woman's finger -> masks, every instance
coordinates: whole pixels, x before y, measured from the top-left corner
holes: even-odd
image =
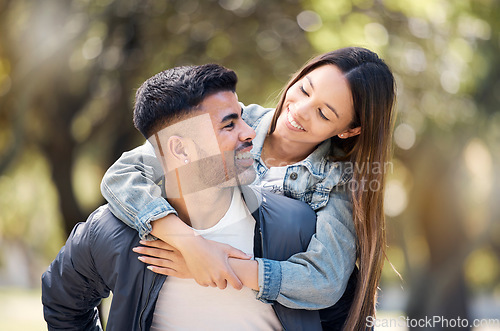
[[[152,256],[154,257],[172,259],[175,255],[176,254],[172,251],[161,249],[142,246],[138,246],[140,247],[135,247],[134,246],[133,251],[139,254]]]
[[[147,264],[156,266],[160,267],[169,268],[175,270],[175,265],[171,260],[165,259],[161,259],[145,256],[139,256],[138,259],[142,262]]]
[[[247,260],[252,258],[252,256],[247,254],[242,251],[231,246],[226,244],[224,247],[225,250],[228,256],[229,257],[230,257]]]
[[[148,256],[139,256],[138,259],[142,262],[151,266],[162,268],[167,268],[167,269],[175,271],[175,274],[169,274],[179,278],[192,278],[191,274],[187,268],[184,263],[179,263],[179,261],[174,259],[174,260],[160,258],[156,258]],[[161,272],[159,273],[166,274]],[[156,272],[155,270],[151,270]]]
[[[243,286],[242,282],[241,281],[230,267],[228,266],[227,282],[235,289],[237,290],[241,290]]]
[[[161,240],[157,240],[151,241],[142,240],[141,239],[140,244],[145,246],[158,248],[161,249],[172,250],[176,250],[174,247],[165,242]]]
[[[215,282],[216,287],[218,287],[220,289],[225,289],[227,286],[227,282],[225,278],[221,277],[215,280]]]

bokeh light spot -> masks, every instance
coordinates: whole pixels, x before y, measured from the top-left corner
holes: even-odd
[[[83,57],[87,60],[91,60],[97,57],[101,54],[102,50],[102,39],[99,37],[92,37],[88,39],[87,39],[82,48],[82,53]]]
[[[459,91],[460,85],[460,81],[458,76],[456,72],[449,70],[447,70],[442,73],[440,77],[440,81],[441,85],[445,91],[451,94],[455,94]]]
[[[407,194],[405,189],[402,184],[399,180],[391,180],[387,182],[384,199],[384,211],[386,215],[390,217],[394,217],[399,215],[406,209],[408,202]]]
[[[416,139],[416,134],[414,129],[411,125],[404,123],[400,124],[399,124],[395,130],[394,134],[394,138],[396,145],[402,149],[407,150],[411,148],[412,148],[415,143]]]
[[[297,15],[297,22],[300,28],[304,30],[304,31],[311,32],[315,31],[321,28],[322,24],[322,20],[320,16],[315,12],[314,11],[306,10]]]
[[[365,25],[364,30],[365,36],[367,41],[371,44],[377,45],[380,46],[387,45],[389,40],[389,35],[385,27],[382,25],[378,23],[370,23]]]

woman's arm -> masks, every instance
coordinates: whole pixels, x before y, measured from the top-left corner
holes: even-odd
[[[154,241],[141,241],[141,246],[136,247],[132,250],[139,254],[139,260],[148,265],[148,269],[156,273],[181,278],[194,278],[187,266],[186,262],[180,251],[167,243],[160,240]],[[258,265],[256,260],[246,260],[230,258],[229,263],[231,267],[244,286],[251,288],[258,291]]]
[[[265,302],[277,301],[287,307],[297,309],[322,309],[334,305],[343,295],[355,264],[356,237],[352,223],[352,208],[349,200],[337,197],[331,197],[329,203],[317,212],[317,220],[316,233],[312,238],[306,252],[295,254],[286,261],[279,261],[257,258],[256,261],[229,258],[229,264],[243,285],[258,291],[257,298]],[[149,255],[154,257],[145,257],[141,260],[150,266],[151,270],[157,273],[184,278],[192,278],[189,273],[183,273],[183,261],[182,256],[176,261],[163,253],[147,251],[140,248],[137,253]],[[147,245],[154,244],[148,241]]]
[[[161,195],[161,190],[158,184],[163,179],[164,175],[161,165],[155,155],[153,147],[147,140],[145,144],[123,154],[106,172],[101,183],[101,192],[104,198],[108,201],[110,209],[114,215],[129,226],[137,230],[142,239],[154,239],[150,234],[152,230],[151,222],[171,214],[176,215],[175,211],[165,199]]]
[[[129,226],[137,230],[142,239],[159,238],[180,250],[186,258],[186,262],[196,281],[202,286],[216,286],[224,289],[227,281],[235,288],[241,288],[242,284],[231,269],[227,260],[230,256],[243,259],[249,258],[246,254],[228,245],[214,244],[205,240],[178,218],[175,211],[161,195],[161,190],[157,183],[161,181],[163,176],[163,170],[155,155],[153,146],[147,141],[145,144],[125,153],[108,169],[101,183],[102,194],[109,203],[110,208],[114,215]]]
[[[257,297],[263,301],[277,301],[288,308],[307,309],[321,309],[331,306],[337,302],[344,292],[355,264],[356,248],[356,237],[352,217],[352,204],[346,192],[338,191],[334,189],[331,194],[327,205],[316,211],[317,218],[316,233],[312,238],[306,252],[296,254],[286,261],[276,261],[265,259],[257,259],[259,264],[259,292]]]
[[[161,195],[161,188],[157,185],[165,176],[161,165],[155,154],[153,146],[147,141],[143,145],[124,153],[106,172],[101,183],[101,193],[108,202],[111,210],[115,216],[131,227],[137,230],[142,239],[154,239],[151,235],[153,230],[152,221],[165,218],[170,221],[180,221],[175,210],[171,206]],[[240,103],[243,111],[242,118],[251,126],[257,123],[264,115],[273,110],[254,104],[247,106]],[[166,233],[172,233],[169,228],[157,224],[155,231],[159,234]],[[180,225],[175,227],[178,231]],[[187,233],[185,228],[183,234]]]
[[[305,252],[296,254],[285,261],[280,261],[258,258],[258,267],[254,261],[245,261],[230,259],[230,265],[245,286],[258,291],[257,298],[265,302],[276,301],[290,308],[303,309],[320,309],[329,307],[335,304],[344,293],[355,262],[356,237],[352,221],[352,205],[345,192],[334,191],[331,195],[328,204],[317,211],[316,234],[313,235]],[[154,272],[184,278],[190,278],[189,274],[182,276],[176,271],[183,270],[183,258],[175,260],[162,253],[144,250],[140,249],[136,252],[152,256],[152,258],[147,257],[142,261],[149,264]],[[307,241],[303,246],[305,251]],[[269,244],[273,245],[274,241]]]
[[[157,183],[163,178],[163,170],[160,163],[156,158],[153,146],[148,141],[145,144],[131,151],[125,153],[108,169],[101,183],[101,193],[107,201],[113,214],[129,226],[137,230],[141,238],[150,240],[157,237],[181,250],[196,281],[202,285],[215,285],[219,287],[225,287],[226,279],[234,288],[240,288],[241,284],[230,268],[226,259],[230,256],[242,259],[248,258],[244,253],[227,245],[208,243],[177,217],[177,213],[161,195],[161,191]],[[248,124],[252,125],[256,123],[267,113],[272,110],[256,105],[245,106],[241,104],[243,111],[243,117]]]

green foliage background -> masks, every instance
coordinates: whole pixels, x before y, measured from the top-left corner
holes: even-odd
[[[141,143],[143,139],[133,127],[131,119],[134,90],[148,77],[166,68],[178,65],[216,62],[234,69],[239,75],[238,95],[242,102],[273,106],[282,87],[293,72],[312,56],[330,50],[351,45],[367,47],[379,53],[394,71],[398,86],[398,119],[395,132],[394,157],[386,194],[389,242],[389,259],[402,275],[402,281],[389,266],[384,271],[380,301],[388,308],[403,311],[409,315],[481,316],[500,317],[500,229],[499,225],[500,167],[500,78],[500,2],[496,0],[302,0],[271,1],[257,0],[64,0],[33,1],[27,0],[0,0],[0,286],[38,288],[40,275],[63,244],[69,230],[103,202],[98,186],[104,171],[121,153]],[[494,301],[493,309],[477,308],[476,298]],[[394,304],[390,304],[393,288],[397,288]]]

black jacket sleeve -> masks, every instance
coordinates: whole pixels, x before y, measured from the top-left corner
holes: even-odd
[[[110,290],[101,278],[96,269],[93,254],[94,234],[93,227],[101,209],[97,209],[86,222],[77,224],[71,233],[65,245],[60,251],[56,258],[42,276],[42,298],[44,317],[48,325],[48,330],[102,330],[97,308],[101,300],[109,295]]]

